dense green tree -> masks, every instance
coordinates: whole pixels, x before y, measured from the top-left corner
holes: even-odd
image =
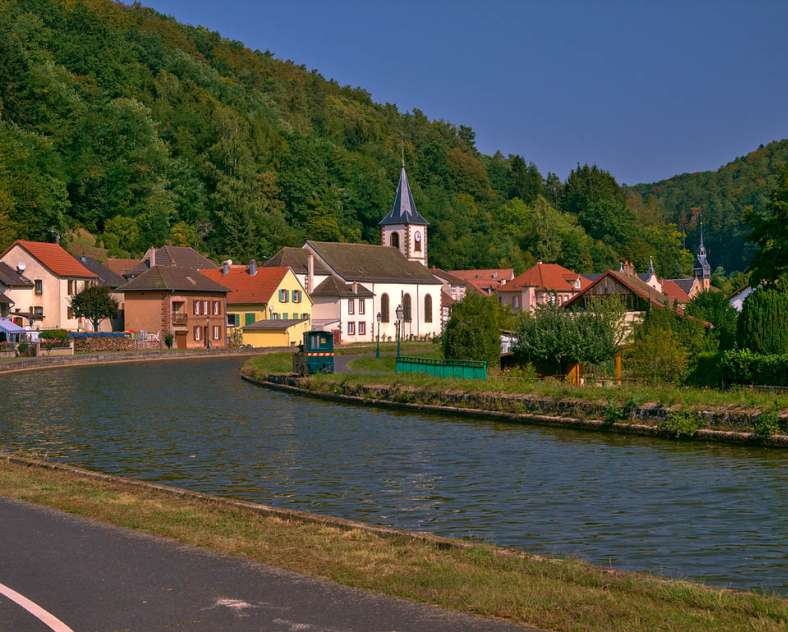
[[[736,333],[738,313],[730,304],[727,297],[720,291],[704,291],[692,298],[685,311],[689,315],[710,322],[714,327],[711,333],[718,341],[720,350],[726,350],[734,348],[736,341]]]
[[[750,239],[759,246],[751,265],[751,278],[754,283],[776,284],[780,281],[788,290],[788,166],[783,171],[766,208],[760,211],[752,209],[745,216],[751,228]]]
[[[580,213],[593,204],[606,203],[621,207],[625,206],[625,196],[624,192],[610,173],[594,165],[590,166],[585,164],[571,171],[563,188],[562,208],[568,212]]]
[[[118,310],[118,302],[110,295],[109,288],[93,285],[84,289],[71,299],[71,307],[76,318],[86,318],[92,323],[94,332],[98,332],[101,322],[106,319],[116,317]]]
[[[510,159],[511,181],[509,197],[516,197],[527,203],[533,203],[544,191],[544,181],[537,167],[532,163],[526,163],[522,157],[518,155],[514,155]]]
[[[747,349],[760,354],[783,354],[788,353],[788,291],[779,289],[763,288],[758,288],[755,292],[751,293],[744,302],[743,308],[738,320],[737,335],[738,346],[743,349]]]
[[[454,305],[451,317],[447,324],[442,336],[443,353],[445,358],[450,359],[488,361],[492,366],[496,366],[500,356],[500,337],[501,321],[500,308],[493,298],[484,297],[474,292],[466,294],[462,301]]]

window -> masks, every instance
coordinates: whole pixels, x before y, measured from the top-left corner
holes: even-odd
[[[282,303],[287,303],[288,301],[288,290],[286,289],[280,289],[279,292],[279,301]]]
[[[388,294],[384,293],[381,297],[380,308],[381,318],[381,322],[389,323],[389,298]]]
[[[355,322],[349,322],[348,325],[348,334],[351,335],[355,335]]]
[[[292,302],[295,303],[300,303],[302,299],[302,294],[300,290],[293,290],[292,293]]]
[[[245,326],[252,325],[255,321],[255,313],[251,312],[251,313],[248,312],[244,314],[244,322]]]
[[[348,299],[348,314],[354,314],[355,312],[355,299]]]
[[[71,279],[70,278],[67,282],[67,295],[72,296],[76,294],[76,281]]]
[[[361,298],[363,299],[359,299],[359,310],[358,312],[361,316],[365,314],[365,299]]]
[[[206,316],[210,314],[210,303],[208,300],[204,300],[203,303],[203,315],[207,315]]]
[[[303,320],[309,320],[310,318],[310,317],[308,313],[302,313],[301,316]]]
[[[37,279],[34,281],[35,289],[35,294],[38,295],[42,295],[43,293],[43,282],[41,279]]]
[[[277,313],[272,313],[271,315],[271,319],[274,320],[279,320],[279,314]]]
[[[193,304],[193,314],[196,315],[200,315],[200,311],[201,302],[196,300],[195,300]]]
[[[221,334],[221,326],[217,325],[213,325],[213,340],[217,341],[220,340]]]
[[[200,341],[201,339],[201,327],[199,326],[194,326],[193,329],[193,336],[195,341]]]
[[[425,297],[424,305],[425,313],[425,323],[432,323],[433,319],[433,313],[432,296],[428,294]]]
[[[220,315],[221,313],[221,305],[220,301],[213,301],[213,314],[216,315]]]
[[[231,327],[235,327],[238,326],[240,321],[239,314],[227,314],[227,325]]]
[[[411,301],[410,294],[406,293],[403,298],[403,303],[402,303],[404,315],[404,322],[411,322],[412,318]]]
[[[390,245],[395,248],[399,249],[400,245],[399,233],[397,232],[392,232],[390,236]]]
[[[421,232],[417,230],[414,235],[414,244],[415,242],[414,250],[417,252],[421,252],[422,250]]]
[[[366,333],[366,323],[364,322],[359,322],[358,325],[358,334],[361,335],[365,335]]]
[[[287,314],[286,312],[281,314],[281,319],[284,320],[288,320],[288,312]]]

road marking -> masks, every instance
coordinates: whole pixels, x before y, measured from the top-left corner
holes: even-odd
[[[0,594],[6,597],[27,611],[46,625],[54,632],[74,632],[73,630],[56,617],[42,608],[32,601],[0,582]]]

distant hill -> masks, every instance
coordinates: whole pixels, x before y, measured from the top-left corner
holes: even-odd
[[[704,227],[704,238],[713,266],[722,265],[728,272],[745,269],[752,256],[752,246],[746,243],[747,228],[741,223],[745,207],[763,208],[768,202],[770,192],[776,182],[778,175],[788,164],[788,138],[767,144],[727,164],[716,171],[683,174],[651,184],[640,184],[630,188],[643,196],[644,200],[655,198],[665,211],[668,220],[674,222],[687,233],[687,245],[693,249],[699,240],[698,213],[702,214]]]

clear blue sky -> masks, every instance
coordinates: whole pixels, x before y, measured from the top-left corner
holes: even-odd
[[[428,116],[474,127],[479,149],[486,152],[518,153],[535,162],[543,172],[555,171],[563,178],[577,162],[593,162],[611,171],[623,183],[652,181],[683,172],[714,169],[766,142],[788,137],[788,0],[738,2],[689,0],[683,2],[623,1],[466,2],[461,0],[433,2],[358,1],[144,0],[145,4],[186,23],[201,25],[250,46],[319,70],[324,76],[368,90],[376,101],[396,103],[402,111],[418,107]]]

